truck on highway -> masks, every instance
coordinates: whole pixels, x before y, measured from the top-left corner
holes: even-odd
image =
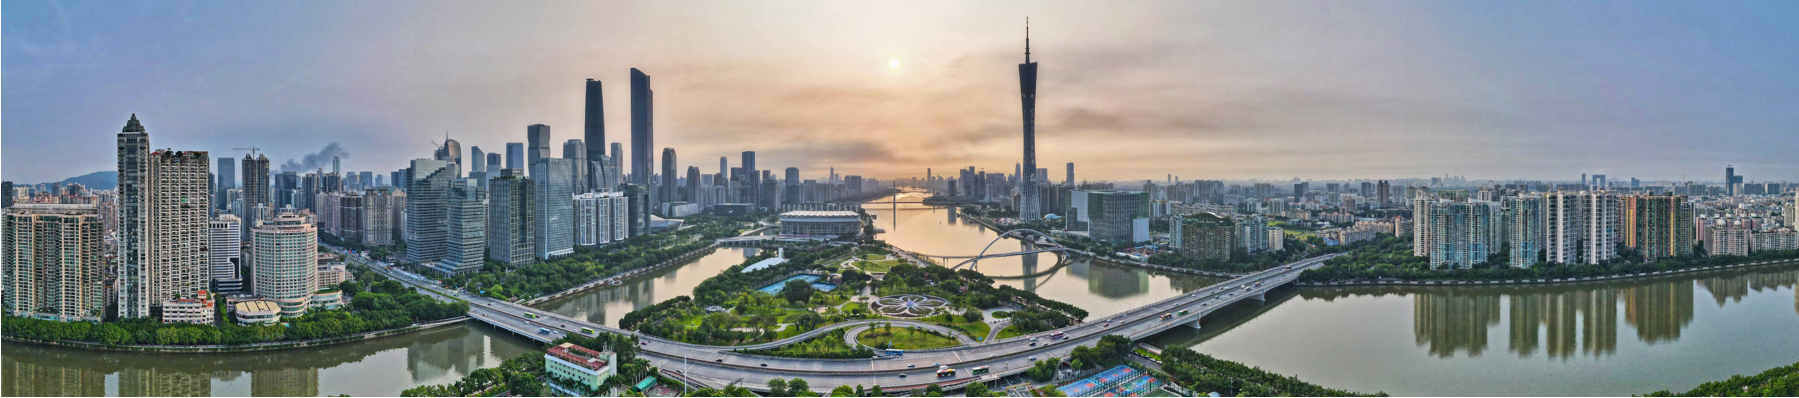
[[[538,331],[539,334],[543,334],[546,335],[550,334],[550,331],[546,328],[539,328]]]

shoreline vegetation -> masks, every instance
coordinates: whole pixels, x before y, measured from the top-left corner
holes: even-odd
[[[64,322],[7,316],[0,323],[0,333],[6,340],[92,350],[158,352],[207,353],[269,351],[347,343],[429,329],[465,321],[468,306],[465,302],[440,302],[369,270],[357,267],[357,280],[340,283],[337,287],[352,298],[346,306],[332,310],[316,310],[276,325],[238,325],[221,312],[218,325],[177,323],[161,323],[153,320],[139,319],[109,322]]]
[[[1752,396],[1769,397],[1790,397],[1799,396],[1799,361],[1791,365],[1770,369],[1753,376],[1734,375],[1728,379],[1703,383],[1691,390],[1676,393],[1666,390],[1658,391],[1643,395],[1649,397],[1748,397]]]

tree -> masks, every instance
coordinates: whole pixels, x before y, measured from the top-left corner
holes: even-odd
[[[971,397],[983,397],[991,395],[985,383],[976,383],[970,383],[965,389],[965,395]]]
[[[788,381],[787,386],[787,391],[789,395],[802,396],[816,396],[816,394],[812,394],[809,387],[809,383],[802,379],[795,378]]]
[[[853,397],[859,395],[850,386],[844,385],[839,385],[830,392],[829,396],[834,397]]]
[[[813,295],[814,290],[810,283],[804,280],[796,279],[788,281],[784,286],[782,293],[783,297],[789,301],[798,302],[804,302]]]
[[[788,395],[787,390],[787,384],[785,380],[779,378],[775,378],[767,382],[767,386],[770,396],[784,396]]]
[[[925,391],[925,396],[932,397],[941,397],[944,393],[941,387],[937,383],[933,383],[926,386]]]

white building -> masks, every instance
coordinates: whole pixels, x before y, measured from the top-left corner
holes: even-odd
[[[593,192],[574,196],[576,224],[575,239],[577,245],[587,246],[600,245],[624,239],[628,234],[628,201],[621,192]]]
[[[211,277],[215,284],[241,286],[241,277],[239,273],[239,265],[242,261],[241,253],[242,249],[241,221],[238,217],[228,214],[223,214],[209,222],[209,244],[208,248]]]
[[[287,210],[271,219],[262,222],[252,230],[251,262],[253,275],[253,294],[273,300],[281,307],[282,315],[290,317],[302,315],[308,309],[313,294],[319,290],[317,274],[317,232],[313,225],[304,218]]]
[[[210,325],[214,323],[216,310],[214,306],[214,302],[209,292],[201,290],[188,297],[172,300],[166,300],[161,303],[162,311],[160,320],[164,323],[188,323]]]
[[[1546,195],[1545,218],[1546,231],[1544,247],[1547,253],[1547,262],[1570,264],[1596,264],[1617,257],[1616,246],[1621,237],[1618,229],[1619,197],[1609,192],[1574,192],[1558,191]]]

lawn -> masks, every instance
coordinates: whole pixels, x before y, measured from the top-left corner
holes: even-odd
[[[991,326],[983,322],[955,323],[956,328],[961,329],[970,333],[970,337],[978,341],[985,339],[991,332]]]
[[[996,338],[997,339],[1004,339],[1029,334],[1018,331],[1020,330],[1014,326],[1010,325],[1000,331]]]
[[[884,254],[865,254],[860,257],[866,260],[878,260],[882,259],[886,257]]]
[[[900,260],[895,259],[893,260],[877,260],[873,261],[865,260],[859,260],[853,263],[856,267],[861,268],[864,272],[873,273],[882,273],[889,272],[893,266],[901,264]]]
[[[858,343],[872,347],[911,350],[951,347],[960,345],[955,339],[920,330],[903,327],[884,328],[877,327],[866,330],[857,336]]]

